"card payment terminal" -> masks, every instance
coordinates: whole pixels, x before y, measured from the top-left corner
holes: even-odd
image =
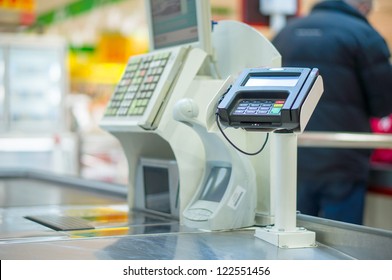
[[[319,69],[299,68],[256,68],[244,70],[225,95],[219,104],[217,110],[218,115],[221,123],[227,126],[246,129],[247,130],[261,130],[270,131],[282,129],[293,131],[302,131],[303,128],[300,121],[302,108],[316,80],[319,76]]]
[[[301,68],[260,68],[244,70],[239,77],[227,91],[221,99],[217,108],[217,122],[229,127],[242,128],[249,131],[256,130],[268,132],[273,131],[270,148],[270,187],[273,191],[274,215],[274,225],[270,228],[256,228],[255,236],[263,240],[283,248],[298,248],[315,246],[315,233],[296,226],[296,212],[297,134],[303,131],[323,92],[322,79],[317,69]]]

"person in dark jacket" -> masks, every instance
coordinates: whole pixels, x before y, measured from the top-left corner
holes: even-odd
[[[369,23],[366,18],[372,7],[372,0],[325,0],[317,2],[308,16],[295,19],[282,29],[275,37],[272,42],[281,54],[283,66],[289,66],[318,68],[324,80],[324,92],[307,126],[306,131],[343,132],[370,132],[370,116],[381,117],[389,115],[392,111],[392,73],[389,50],[385,41]],[[298,210],[302,213],[351,223],[362,224],[365,196],[368,181],[370,150],[363,149],[323,148],[299,148],[298,153]]]

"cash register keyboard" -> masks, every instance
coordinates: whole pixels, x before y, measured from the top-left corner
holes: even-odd
[[[279,115],[282,108],[285,101],[286,100],[241,100],[237,105],[233,113],[235,115]]]
[[[123,75],[113,94],[111,101],[106,110],[105,116],[118,116],[122,117],[131,116],[139,116],[143,115],[155,90],[157,84],[171,55],[171,51],[163,51],[165,52],[152,53],[148,55],[138,56],[131,57],[127,65]]]

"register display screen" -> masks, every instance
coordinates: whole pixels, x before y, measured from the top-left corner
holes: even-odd
[[[174,46],[198,41],[197,17],[196,4],[196,0],[151,0],[152,25],[154,37],[154,45],[155,49]]]
[[[145,198],[146,199],[145,204],[147,209],[153,210],[166,213],[170,213],[170,208],[169,185],[169,176],[168,169],[148,166],[144,166],[143,169],[144,180]]]
[[[246,82],[244,86],[249,87],[256,86],[254,87],[267,86],[280,86],[293,87],[297,84],[299,77],[297,76],[250,76]]]

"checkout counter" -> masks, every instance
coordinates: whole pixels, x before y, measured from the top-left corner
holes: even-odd
[[[197,1],[197,7],[187,10],[197,12],[197,26],[199,37],[195,41],[168,46],[162,38],[173,38],[161,33],[164,29],[152,30],[154,47],[149,54],[131,57],[120,82],[112,96],[100,125],[120,141],[128,161],[129,181],[127,186],[116,185],[45,173],[39,171],[10,169],[0,171],[0,259],[160,259],[164,260],[181,259],[307,259],[331,260],[352,259],[392,259],[392,232],[378,229],[336,222],[298,214],[295,207],[296,148],[305,126],[322,93],[322,80],[315,69],[280,69],[280,56],[268,40],[252,28],[239,22],[225,21],[217,23],[210,35],[209,17],[207,1]],[[159,16],[150,20],[151,26],[162,26],[167,17],[160,17],[152,2],[146,1],[150,14]],[[245,53],[240,56],[238,52],[244,42],[250,42]],[[257,105],[257,114],[250,114],[253,109],[242,109],[246,106]],[[260,153],[245,156],[244,151],[257,151],[261,146]]]
[[[1,220],[0,227],[0,259],[5,260],[134,260],[169,260],[178,259],[189,260],[193,259],[204,260],[224,259],[251,260],[265,259],[278,260],[335,260],[364,259],[369,260],[392,259],[391,232],[384,230],[342,223],[298,214],[297,219],[298,224],[316,233],[317,247],[298,249],[283,249],[254,237],[255,228],[251,228],[210,232],[189,228],[180,224],[178,220],[159,215],[138,211],[128,211],[125,186],[105,183],[44,173],[40,171],[22,170],[1,170],[0,179],[1,206],[0,211]],[[24,218],[30,215],[36,216],[57,217],[70,216],[86,220],[95,229],[71,230],[56,230]]]

